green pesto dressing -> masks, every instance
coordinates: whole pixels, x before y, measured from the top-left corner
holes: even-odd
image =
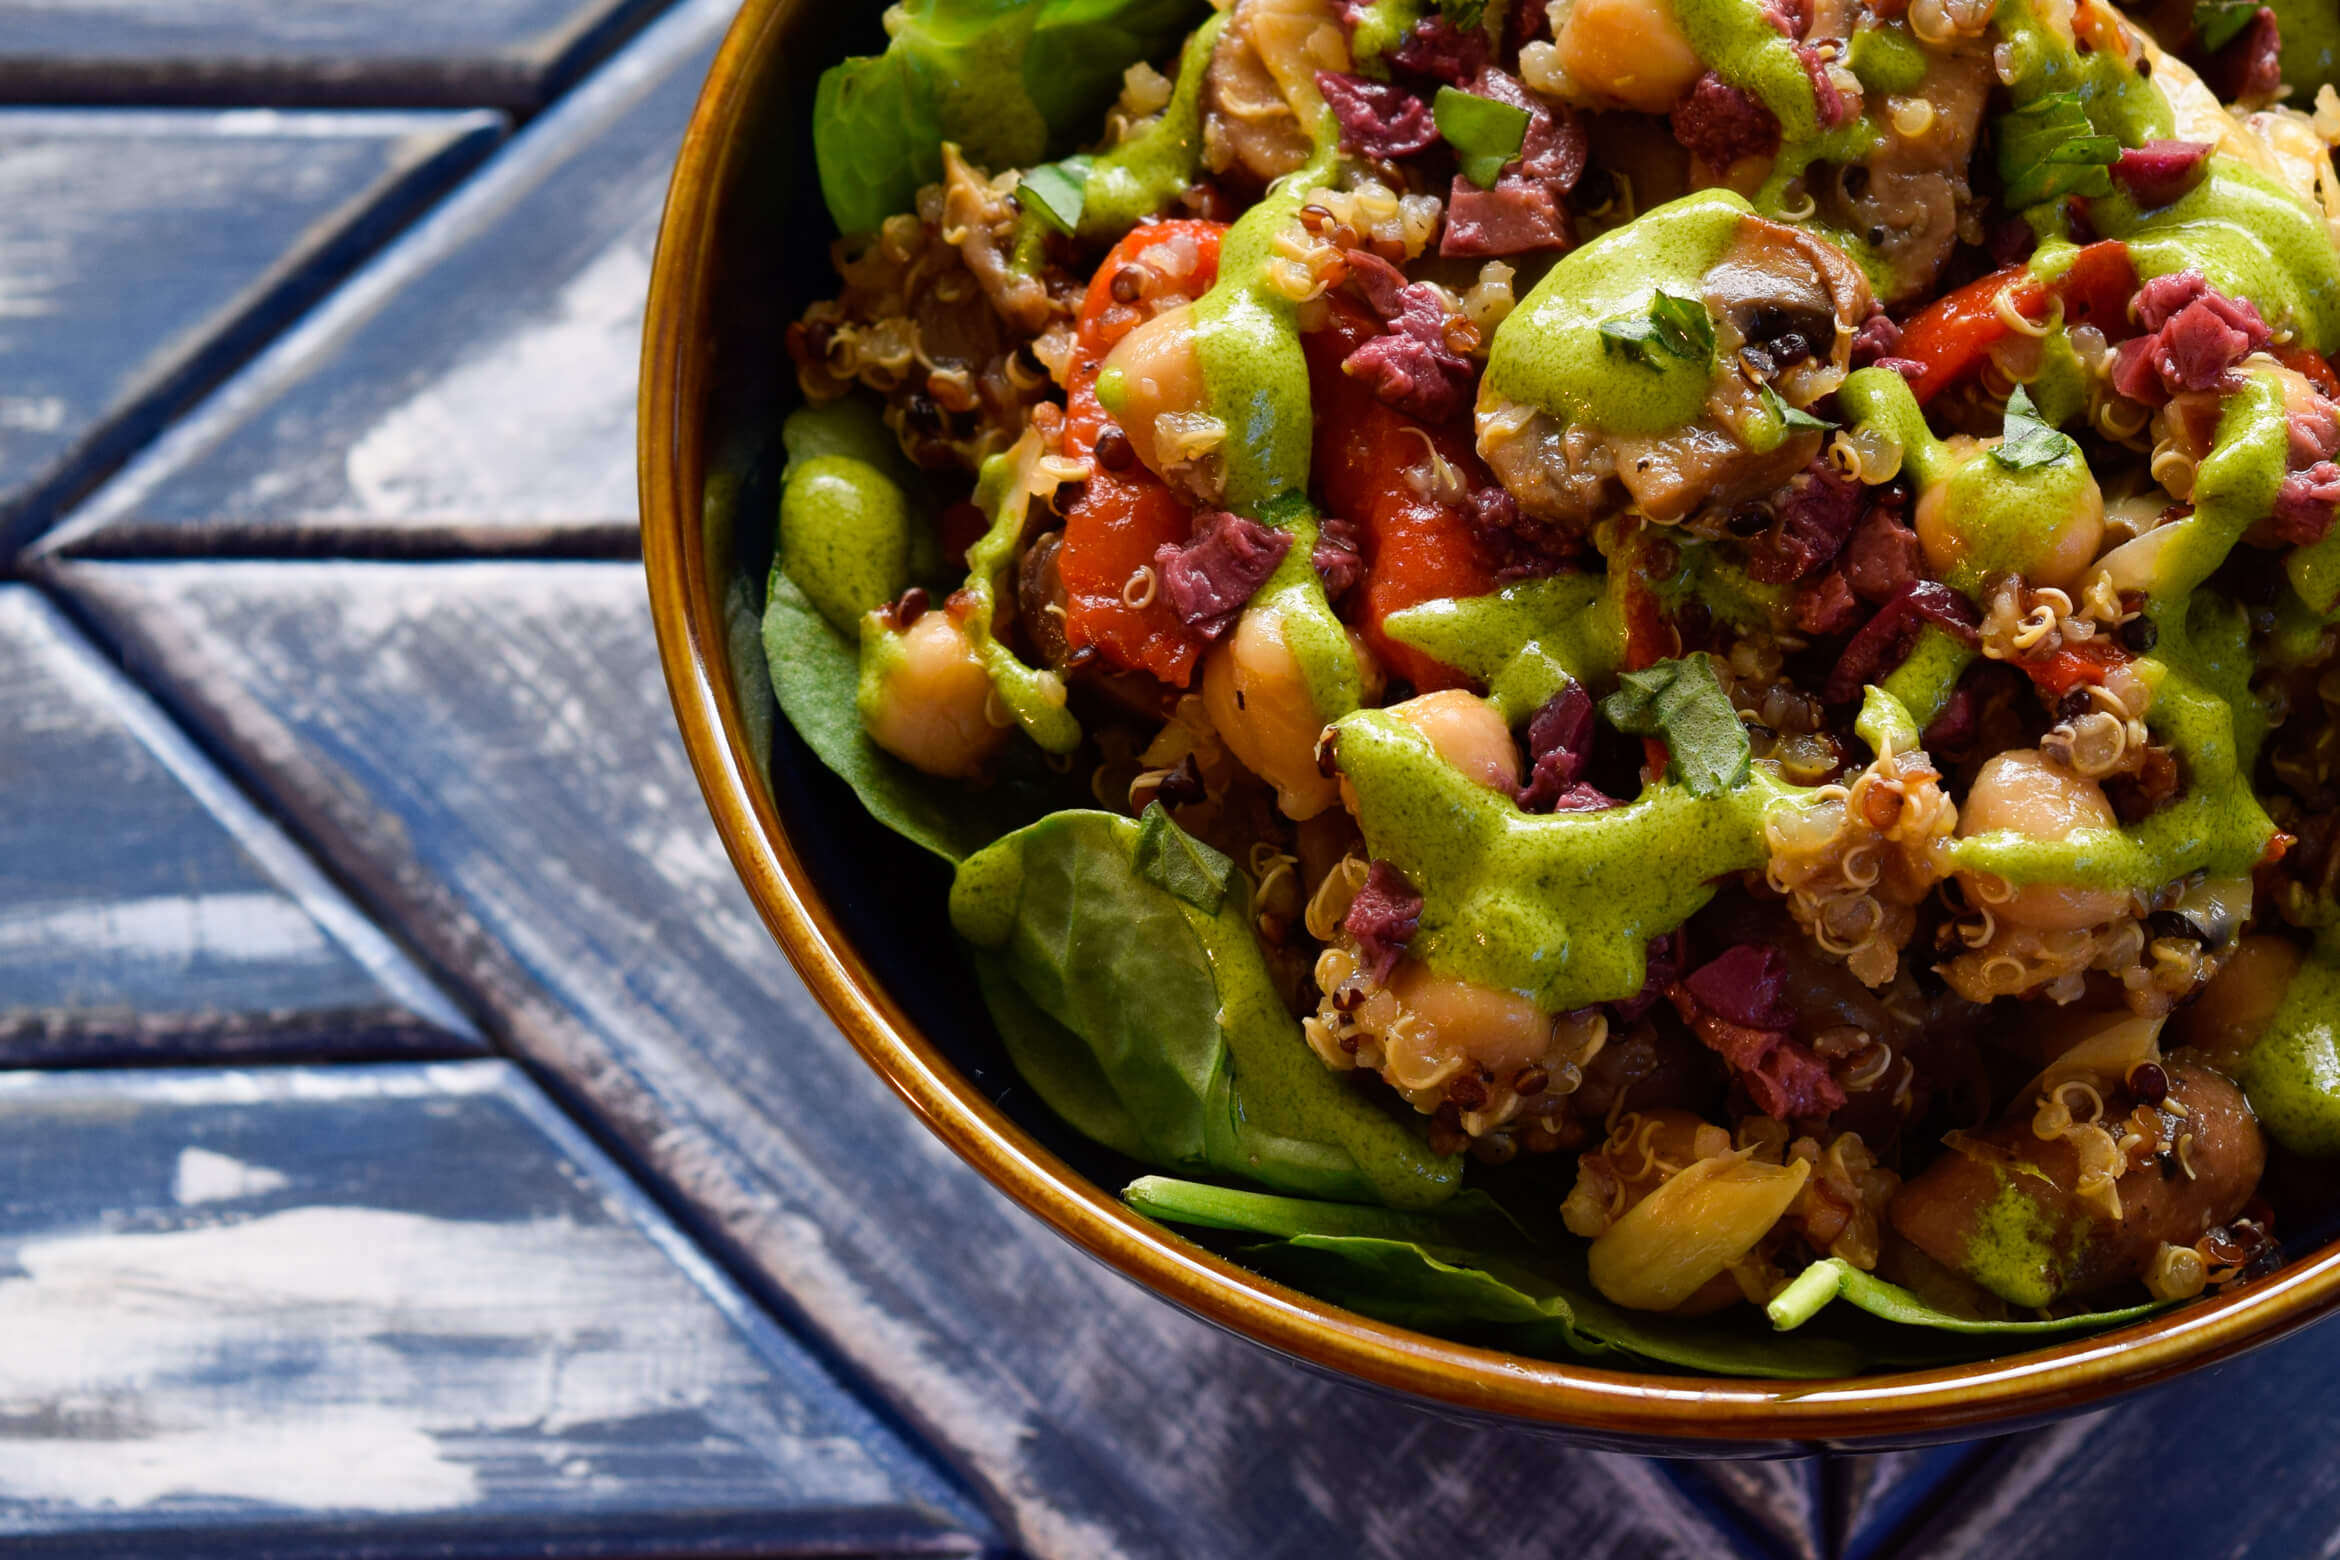
[[[1230,1069],[1223,1107],[1236,1144],[1275,1138],[1274,1157],[1288,1161],[1305,1157],[1311,1149],[1327,1159],[1343,1156],[1370,1184],[1377,1202],[1397,1208],[1425,1208],[1442,1201],[1460,1186],[1461,1161],[1432,1154],[1424,1137],[1372,1099],[1351,1090],[1314,1055],[1275,989],[1251,925],[1251,896],[1240,882],[1213,914],[1181,899],[1178,906],[1205,950],[1220,997],[1219,1024],[1228,1046]],[[1328,1172],[1349,1168],[1327,1164]]]
[[[1532,406],[1570,424],[1586,424],[1625,434],[1663,434],[1700,420],[1712,381],[1713,365],[1658,352],[1643,360],[1619,353],[1597,328],[1605,320],[1647,312],[1657,291],[1701,299],[1706,278],[1754,208],[1728,190],[1708,190],[1666,203],[1564,255],[1494,332],[1482,395]]]
[[[1312,561],[1318,527],[1307,500],[1313,421],[1307,365],[1300,339],[1296,304],[1270,284],[1267,271],[1276,234],[1295,219],[1307,192],[1333,181],[1338,171],[1337,127],[1328,109],[1319,114],[1317,155],[1308,166],[1284,178],[1232,225],[1222,239],[1217,281],[1195,304],[1194,329],[1207,410],[1227,427],[1222,449],[1226,507],[1292,534],[1294,545],[1248,609],[1276,616],[1320,714],[1329,720],[1358,707],[1363,686],[1353,646],[1325,595]]]
[[[910,581],[912,538],[909,508],[902,489],[875,465],[849,455],[833,454],[791,463],[781,503],[777,539],[781,568],[839,633],[853,634],[862,615],[897,598]]]
[[[1976,599],[1989,576],[2004,572],[2035,575],[2055,548],[2062,523],[2094,487],[2094,478],[2076,447],[2060,458],[2024,469],[2011,469],[1983,450],[1958,452],[1933,436],[1906,381],[1890,370],[1866,369],[1849,376],[1839,393],[1839,405],[1860,428],[1886,432],[1903,446],[1903,463],[1921,492],[1946,486],[1943,502],[1960,541],[1959,554],[1945,574],[1948,583]]]
[[[1934,624],[1923,626],[1907,657],[1886,678],[1881,687],[1906,709],[1920,730],[1931,724],[1947,705],[1964,673],[1977,657],[1977,652],[1961,639]]]
[[[2286,465],[2287,435],[2282,391],[2271,375],[2256,372],[2225,405],[2212,451],[2196,470],[2194,515],[2175,523],[2144,611],[2157,630],[2156,653],[2137,660],[2137,670],[2156,688],[2147,726],[2179,755],[2187,784],[2181,798],[2131,829],[2077,829],[2061,841],[2038,841],[2000,830],[1960,839],[1949,848],[1960,867],[1996,874],[2015,884],[2054,882],[2105,888],[2155,889],[2197,870],[2223,877],[2248,875],[2277,832],[2250,786],[2251,769],[2265,731],[2265,712],[2248,688],[2251,662],[2247,620],[2232,607],[2198,591],[2248,529],[2270,511]]]
[[[2019,108],[2056,93],[2076,93],[2096,132],[2117,137],[2126,148],[2174,135],[2174,112],[2160,91],[2114,50],[2080,51],[2074,42],[2041,19],[2030,0],[2000,0],[1993,18],[1994,30],[2014,54],[2014,79],[2009,95]]]
[[[1992,1167],[2000,1190],[1980,1212],[1967,1240],[1960,1269],[1982,1286],[2012,1304],[2035,1308],[2047,1307],[2061,1291],[2066,1270],[2074,1265],[2089,1233],[2090,1221],[2077,1219],[2059,1250],[2056,1227],[2036,1199],[2014,1184],[2015,1171],[2000,1164]]]
[[[1867,93],[1906,94],[1920,87],[1931,68],[1927,51],[1916,41],[1903,21],[1875,22],[1857,29],[1850,42],[1849,66]]]
[[[2326,926],[2293,980],[2277,1010],[2244,1062],[2241,1080],[2253,1112],[2279,1144],[2295,1153],[2321,1158],[2340,1156],[2340,926]]]
[[[987,670],[1000,700],[1023,731],[1049,753],[1069,753],[1080,744],[1082,732],[1067,706],[1067,687],[1055,672],[1025,665],[993,632],[1001,582],[1013,565],[1031,499],[1025,463],[1037,450],[1036,436],[1027,435],[1026,454],[1013,450],[990,456],[980,470],[973,501],[993,518],[987,532],[967,549],[968,574],[963,590],[974,605],[962,622],[963,631]],[[864,618],[862,690],[865,710],[872,686],[873,666],[884,669],[880,647],[893,645],[893,636],[874,618]]]
[[[1384,626],[1389,636],[1481,681],[1510,725],[1527,719],[1571,679],[1595,691],[1605,686],[1623,663],[1623,609],[1609,583],[1618,577],[1569,573],[1521,582],[1487,596],[1431,601],[1391,614]]]
[[[1423,898],[1424,912],[1408,951],[1443,974],[1527,996],[1548,1012],[1633,996],[1644,984],[1646,942],[1679,926],[1709,901],[1717,878],[1761,866],[1767,857],[1763,820],[1774,807],[1798,805],[1805,794],[1758,767],[1747,783],[1723,795],[1698,798],[1676,783],[1655,783],[1633,802],[1598,812],[1540,815],[1521,812],[1511,798],[1481,785],[1442,758],[1414,728],[1383,711],[1367,710],[1337,722],[1339,763],[1358,799],[1358,818],[1371,855],[1397,866]]]
[[[2320,354],[2340,350],[2340,259],[2327,224],[2281,181],[2228,157],[2212,156],[2202,183],[2168,206],[2144,211],[2122,193],[2090,202],[2090,217],[2101,237],[2123,240],[2141,280],[2194,269],[2224,296],[2251,301],[2273,328],[2290,330]]]
[[[2092,388],[2091,376],[2076,351],[2068,329],[2060,325],[2043,340],[2039,368],[2027,387],[2041,420],[2051,426],[2061,427],[2082,416],[2088,409]]]
[[[1112,239],[1159,211],[1190,188],[1198,175],[1202,145],[1201,96],[1212,51],[1226,23],[1226,12],[1216,13],[1192,34],[1183,49],[1173,96],[1156,121],[1130,140],[1095,157],[1085,180],[1079,231],[1084,238]]]
[[[2283,561],[2287,577],[2300,603],[2319,625],[2330,620],[2335,612],[2340,610],[2340,527],[2336,527],[2321,540],[2308,546],[2293,548]]]

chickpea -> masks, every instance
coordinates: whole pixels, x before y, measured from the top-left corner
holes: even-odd
[[[1685,97],[1706,68],[1683,34],[1668,0],[1575,0],[1555,40],[1562,68],[1582,89],[1647,114],[1667,114]]]
[[[1519,788],[1521,773],[1520,753],[1500,713],[1490,703],[1464,690],[1452,689],[1425,694],[1388,708],[1387,713],[1420,733],[1443,758],[1480,784],[1509,795]]]
[[[2098,783],[2051,764],[2036,749],[2001,752],[1984,763],[1960,810],[1957,833],[1962,837],[2008,830],[2039,841],[2061,841],[2078,828],[2117,828],[2117,818]],[[2019,887],[2007,901],[1990,905],[1995,917],[2004,922],[2046,931],[2086,928],[2109,921],[2127,909],[2130,896],[2123,890],[2079,887],[2042,882]],[[1971,900],[1983,902],[1972,874],[1960,874]]]
[[[1281,621],[1275,612],[1255,606],[1242,614],[1232,635],[1209,653],[1203,664],[1203,706],[1224,743],[1245,766],[1277,789],[1279,808],[1293,820],[1306,820],[1324,811],[1339,798],[1338,782],[1319,771],[1315,753],[1326,722],[1316,706],[1297,658],[1286,642]],[[1381,675],[1377,662],[1353,632],[1350,637],[1366,702],[1378,697]]]
[[[2288,988],[2304,961],[2302,948],[2284,937],[2269,935],[2246,936],[2192,1004],[2179,1009],[2171,1018],[2173,1037],[2180,1043],[2198,1048],[2212,1065],[2231,1072],[2240,1066],[2285,998]]]
[[[880,612],[863,619],[863,669],[858,704],[865,730],[878,746],[927,773],[946,778],[972,778],[1007,739],[1010,727],[993,722],[989,714],[993,691],[989,673],[949,611],[926,611],[905,630],[891,630]]]
[[[1436,973],[1419,961],[1407,959],[1393,971],[1387,987],[1405,1011],[1416,1019],[1418,1039],[1425,1049],[1446,1056],[1460,1056],[1498,1078],[1507,1078],[1544,1058],[1551,1041],[1553,1020],[1526,997]]]
[[[1200,414],[1205,404],[1205,388],[1196,338],[1192,305],[1169,309],[1131,330],[1109,352],[1099,382],[1099,391],[1142,463],[1158,475],[1200,452],[1179,449],[1163,435],[1175,429],[1179,418]],[[1167,414],[1174,420],[1167,430],[1159,420]]]
[[[1923,554],[1932,571],[1971,595],[1991,573],[2019,573],[2034,587],[2074,590],[2097,555],[2104,540],[2104,499],[2099,486],[2083,460],[2068,459],[2023,471],[2010,471],[1977,450],[1943,480],[1926,487],[1916,505],[1914,524]]]

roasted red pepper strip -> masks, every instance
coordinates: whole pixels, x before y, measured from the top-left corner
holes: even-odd
[[[2303,375],[2322,393],[2328,397],[2340,399],[2340,373],[2336,373],[2329,361],[2309,348],[2295,342],[2273,345],[2268,349],[2283,365]]]
[[[2126,651],[2106,641],[2091,640],[2075,645],[2066,645],[2042,661],[2021,664],[2023,669],[2039,687],[2059,698],[2083,684],[2102,684],[2110,668],[2131,659]]]
[[[1095,464],[1080,496],[1065,509],[1064,540],[1056,562],[1066,593],[1066,641],[1073,650],[1092,648],[1119,667],[1145,671],[1173,686],[1186,687],[1206,643],[1179,619],[1159,592],[1144,607],[1129,606],[1123,593],[1136,571],[1151,566],[1158,547],[1189,540],[1193,511],[1156,476],[1135,461],[1117,473]],[[1111,347],[1146,316],[1113,300],[1114,277],[1146,248],[1184,233],[1198,250],[1197,270],[1189,285],[1196,296],[1215,279],[1222,224],[1189,220],[1141,226],[1126,236],[1097,268],[1084,302],[1067,388],[1066,455],[1093,459],[1096,440],[1112,421],[1095,396],[1095,380]]]
[[[1371,314],[1342,296],[1334,299],[1333,323],[1304,337],[1316,421],[1311,463],[1326,512],[1358,522],[1365,572],[1351,616],[1372,650],[1391,672],[1424,691],[1470,686],[1469,677],[1386,635],[1383,625],[1391,614],[1426,601],[1484,595],[1500,583],[1481,560],[1466,506],[1421,495],[1409,483],[1406,472],[1423,466],[1430,448],[1451,465],[1469,488],[1492,485],[1466,429],[1428,425],[1387,406],[1362,382],[1340,370],[1345,357],[1380,328]]]
[[[1979,370],[1990,348],[2010,333],[1998,311],[1997,298],[2004,289],[2017,312],[2034,321],[2048,317],[2051,300],[2061,300],[2067,325],[2092,324],[2114,340],[2134,333],[2126,313],[2139,285],[2124,243],[2106,240],[2083,248],[2054,283],[2043,283],[2021,264],[1995,272],[1937,300],[1907,322],[1892,356],[1917,362],[1920,371],[1910,377],[1913,391],[1921,405]]]

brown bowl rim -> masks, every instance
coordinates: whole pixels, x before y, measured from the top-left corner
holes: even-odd
[[[1090,1254],[1183,1308],[1296,1359],[1453,1407],[1617,1436],[1714,1443],[1912,1440],[2054,1416],[2269,1342],[2340,1305],[2340,1242],[2240,1290],[2104,1333],[1996,1360],[1926,1371],[1830,1380],[1772,1381],[1624,1371],[1507,1355],[1376,1322],[1257,1276],[1136,1213],[1055,1156],[978,1092],[884,990],[842,931],[787,835],[752,757],[726,661],[726,614],[708,571],[696,477],[705,470],[695,413],[704,387],[714,232],[733,129],[764,73],[782,21],[801,0],[745,0],[717,54],[682,144],[653,263],[640,383],[639,450],[643,552],[660,657],[686,749],[723,843],[760,915],[815,996],[867,1061],[939,1137],[1006,1194]]]

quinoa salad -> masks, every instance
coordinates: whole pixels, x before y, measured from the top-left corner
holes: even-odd
[[[2003,1354],[2248,1284],[2340,1229],[2340,472],[2340,18],[2327,0],[1220,0],[901,0],[882,50],[822,75],[812,125],[838,281],[786,334],[803,406],[788,417],[764,644],[781,711],[875,819],[941,858],[954,926],[1008,1060],[1133,1206],[1258,1272],[1369,1317],[1525,1355],[1742,1375],[1828,1377]]]

